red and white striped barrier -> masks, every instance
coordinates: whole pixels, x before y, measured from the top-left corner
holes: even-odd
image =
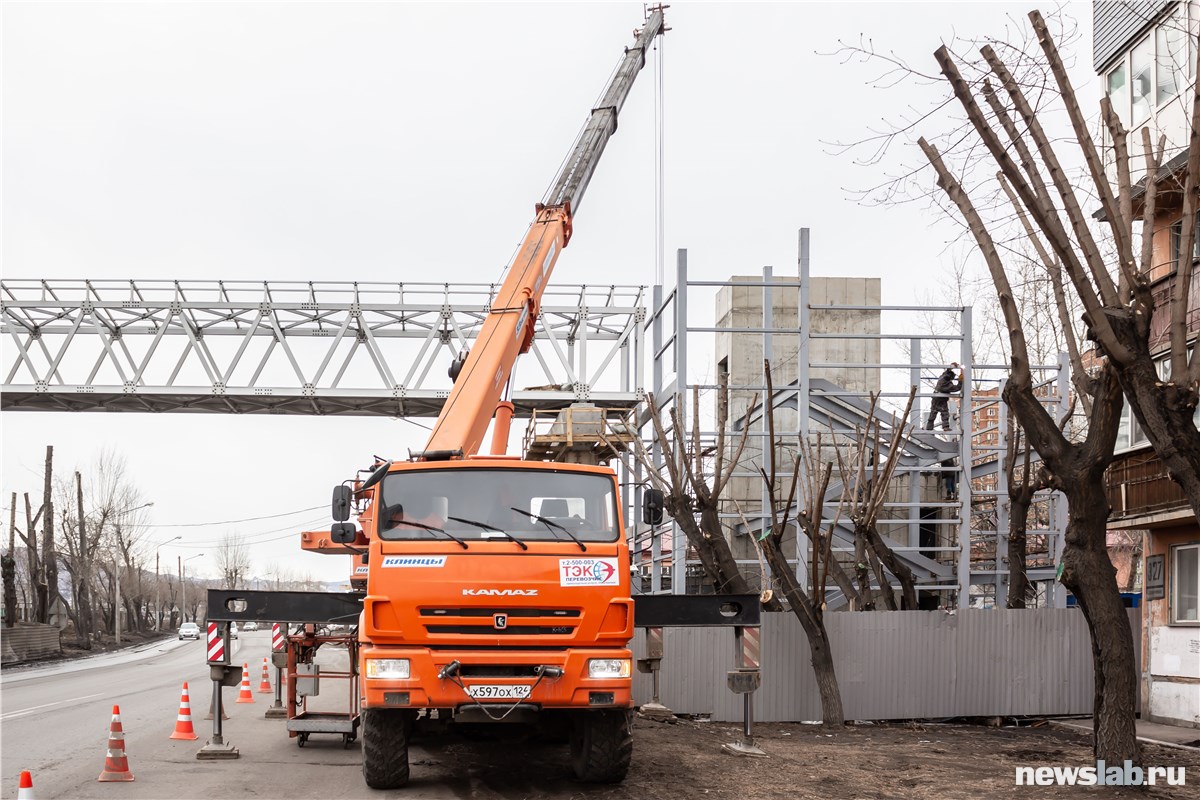
[[[761,628],[748,626],[741,628],[741,669],[759,670],[761,666]]]
[[[273,623],[272,628],[272,651],[283,651],[285,644],[285,640],[283,632],[280,625],[277,623]]]
[[[226,663],[225,642],[219,631],[219,624],[215,622],[208,622],[207,649],[209,663]]]

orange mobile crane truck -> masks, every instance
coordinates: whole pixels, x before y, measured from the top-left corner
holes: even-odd
[[[450,367],[454,385],[423,451],[406,462],[380,465],[356,492],[344,485],[335,488],[335,519],[347,520],[353,493],[368,500],[361,520],[369,539],[367,589],[359,628],[363,765],[366,784],[377,789],[397,788],[408,780],[407,744],[417,721],[560,723],[570,731],[572,769],[580,780],[609,782],[623,779],[631,762],[632,656],[627,646],[634,630],[628,555],[617,476],[608,467],[531,461],[505,455],[513,406],[501,400],[517,357],[531,346],[541,298],[558,258],[570,239],[574,216],[652,41],[663,32],[663,11],[654,10],[628,49],[536,214],[471,349]],[[492,455],[476,455],[494,416]],[[352,531],[333,531],[348,539]]]
[[[572,771],[583,782],[615,782],[624,779],[631,762],[633,600],[629,554],[617,475],[599,464],[534,461],[504,455],[514,406],[503,399],[517,357],[531,346],[541,298],[559,256],[570,240],[573,218],[651,44],[664,30],[663,9],[656,7],[636,34],[543,202],[510,267],[471,349],[450,366],[454,384],[424,450],[404,462],[376,462],[366,480],[346,482],[334,488],[333,519],[328,539],[304,540],[306,549],[329,553],[355,552],[356,570],[366,564],[366,593],[312,604],[305,593],[231,592],[209,590],[210,620],[331,621],[352,607],[358,620],[357,640],[349,643],[352,660],[356,652],[364,779],[373,789],[397,789],[409,780],[409,741],[426,728],[516,723],[569,739]],[[747,617],[716,612],[711,595],[699,615],[680,615],[680,605],[657,606],[654,624],[756,624]],[[643,490],[643,522],[659,524],[664,510],[661,492]],[[494,418],[491,455],[478,454],[485,432]],[[289,697],[289,723],[295,715],[296,698]],[[293,637],[304,649],[317,639]],[[294,674],[296,658],[288,657],[288,672]],[[745,612],[758,613],[751,597]],[[359,527],[347,520],[357,510]]]

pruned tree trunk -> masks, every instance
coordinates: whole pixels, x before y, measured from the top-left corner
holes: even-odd
[[[76,627],[78,644],[85,649],[92,649],[92,635],[95,630],[95,615],[92,608],[91,591],[91,550],[88,542],[81,473],[77,471],[75,475],[75,481],[77,508],[78,542],[78,554],[79,564],[77,565],[78,591],[76,603],[78,621]]]
[[[1009,583],[1006,607],[1010,609],[1025,609],[1026,599],[1030,591],[1030,584],[1027,574],[1027,519],[1032,499],[1032,492],[1020,491],[1011,496],[1007,552],[1009,571]]]
[[[11,627],[16,623],[17,610],[16,563],[15,559],[16,511],[16,493],[12,492],[10,499],[10,517],[8,547],[7,551],[0,562],[0,573],[3,577],[4,607],[5,614],[4,623],[5,627]]]
[[[15,623],[17,612],[16,573],[16,562],[11,550],[0,557],[0,574],[3,580],[4,627],[12,627]]]
[[[46,449],[43,502],[41,516],[44,521],[42,555],[46,585],[46,595],[44,616],[38,621],[49,623],[52,609],[59,596],[57,555],[55,545],[55,517],[53,507],[53,446],[48,445]]]
[[[1095,739],[1095,758],[1118,764],[1127,759],[1137,763],[1140,758],[1133,709],[1136,703],[1137,689],[1132,632],[1116,581],[1116,572],[1109,557],[1106,544],[1108,505],[1101,472],[1100,478],[1081,482],[1065,492],[1074,510],[1066,528],[1062,581],[1078,599],[1089,628],[1093,654]]]
[[[876,524],[872,523],[862,532],[874,556],[899,581],[901,588],[901,608],[905,610],[916,610],[918,606],[915,579],[911,569],[898,558],[879,533]],[[891,592],[889,587],[888,594],[890,598]]]
[[[781,585],[782,591],[806,635],[810,650],[810,657],[820,697],[822,713],[822,724],[832,726],[843,726],[846,722],[828,634],[823,621],[824,614],[823,609],[809,598],[796,581],[794,572],[779,548],[775,546],[766,546],[764,552],[773,576]]]

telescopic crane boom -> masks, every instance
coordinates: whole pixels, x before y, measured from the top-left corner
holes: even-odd
[[[530,348],[542,297],[560,252],[569,243],[573,219],[605,147],[617,127],[617,120],[651,44],[664,30],[663,7],[656,7],[638,32],[635,43],[627,48],[597,107],[592,110],[569,155],[542,202],[537,205],[535,217],[509,269],[473,347],[459,365],[454,386],[434,426],[421,460],[434,460],[475,455],[511,375],[517,356]]]

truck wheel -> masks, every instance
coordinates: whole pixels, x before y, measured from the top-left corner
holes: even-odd
[[[580,713],[575,719],[571,735],[571,764],[575,777],[580,781],[598,783],[615,783],[624,780],[630,766],[633,747],[630,713],[622,710],[600,710]]]
[[[363,763],[363,773],[366,784],[372,789],[395,789],[403,787],[409,780],[408,747],[411,729],[411,720],[409,714],[403,711],[384,709],[366,709],[362,711],[361,728]]]

